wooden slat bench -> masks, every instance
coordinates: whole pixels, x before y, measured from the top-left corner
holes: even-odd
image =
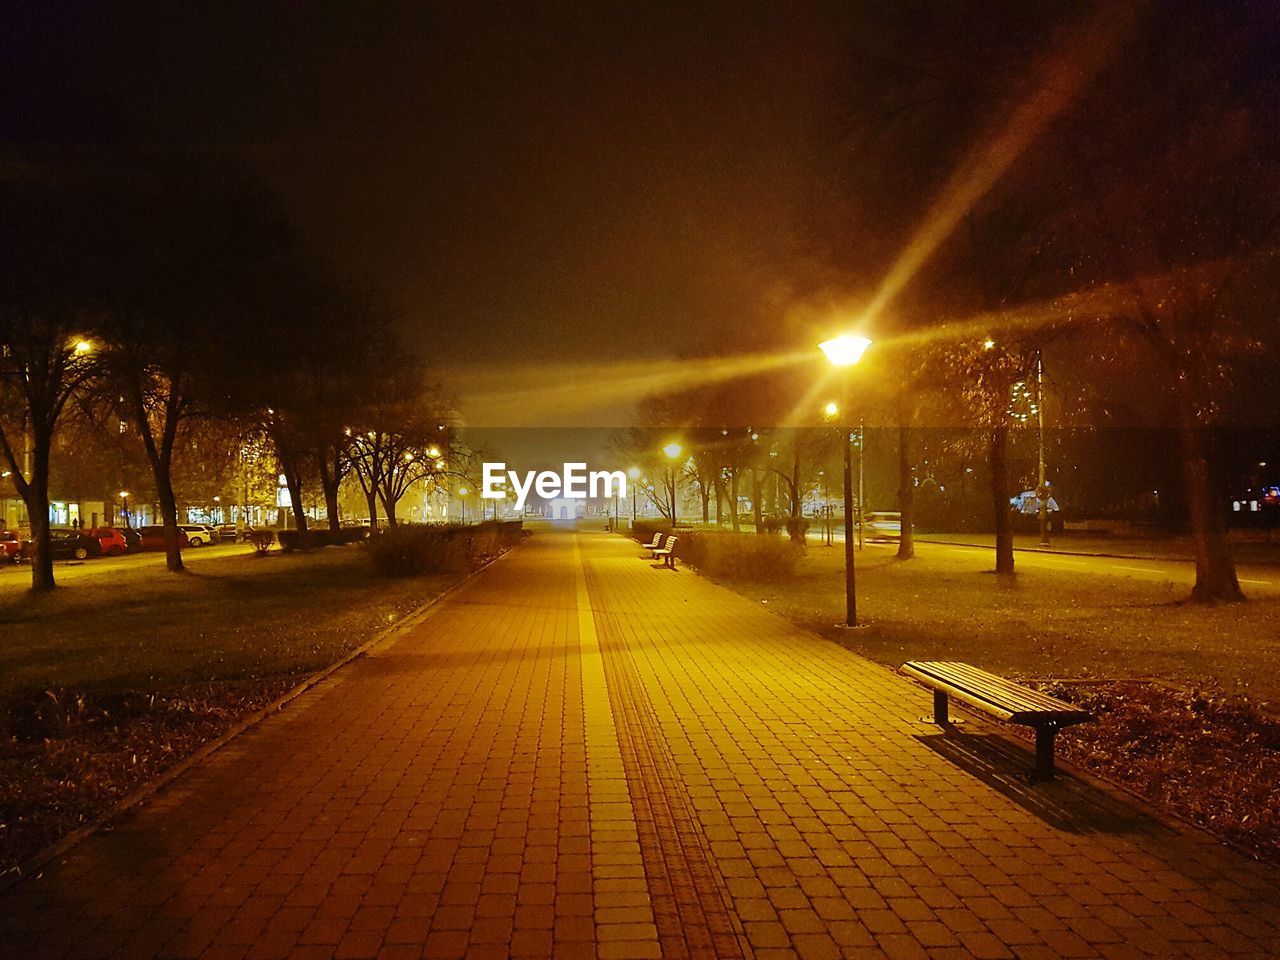
[[[653,539],[648,544],[641,544],[642,549],[649,551],[656,549],[661,546],[663,538],[663,534],[657,532],[653,534]]]
[[[1035,780],[1051,780],[1054,774],[1054,739],[1061,728],[1093,719],[1091,715],[1073,705],[961,662],[928,661],[904,663],[900,671],[934,691],[934,722],[944,726],[949,723],[948,698],[953,696],[973,708],[1005,721],[1034,727],[1036,731],[1036,753]]]
[[[674,551],[678,538],[673,535],[667,538],[664,547],[652,551],[653,559],[662,559],[665,566],[675,570],[675,555]]]

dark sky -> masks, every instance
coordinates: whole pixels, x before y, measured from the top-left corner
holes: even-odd
[[[486,357],[524,362],[702,355],[773,346],[786,335],[767,319],[797,283],[796,210],[804,201],[815,151],[830,134],[835,30],[820,18],[752,13],[740,5],[532,5],[219,2],[208,4],[31,4],[8,16],[0,57],[0,120],[9,146],[40,144],[195,144],[239,156],[265,172],[310,242],[352,270],[372,275],[404,308],[407,343],[444,368]]]

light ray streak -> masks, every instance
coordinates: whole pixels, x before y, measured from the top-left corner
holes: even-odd
[[[468,421],[475,425],[498,426],[541,425],[548,421],[563,422],[565,418],[579,412],[633,403],[651,395],[714,384],[784,368],[801,362],[817,362],[813,350],[677,360],[627,361],[595,364],[491,365],[449,369],[448,380],[467,399]]]
[[[1100,3],[1095,14],[1059,52],[1047,58],[1041,66],[1035,92],[1015,109],[1006,121],[989,136],[982,137],[947,180],[922,223],[889,270],[865,310],[865,319],[872,322],[912,279],[963,218],[1027,150],[1046,128],[1076,97],[1116,53],[1142,5],[1136,0],[1119,3]]]

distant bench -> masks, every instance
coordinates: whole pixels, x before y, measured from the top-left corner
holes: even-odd
[[[664,536],[660,533],[655,535],[650,543],[641,545],[643,549],[650,551],[650,559],[661,559],[666,567],[675,569],[675,559],[674,548],[679,539],[674,535],[667,535],[664,542]]]
[[[1036,759],[1034,781],[1051,780],[1054,775],[1054,741],[1057,733],[1064,727],[1092,720],[1092,715],[1070,704],[961,662],[907,662],[901,668],[901,672],[934,691],[934,722],[941,725],[949,724],[948,698],[953,696],[973,708],[1002,720],[1036,728]]]

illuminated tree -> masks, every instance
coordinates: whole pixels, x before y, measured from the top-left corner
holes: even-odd
[[[55,587],[49,536],[49,485],[50,455],[58,425],[69,402],[98,371],[98,345],[88,326],[95,315],[85,284],[86,264],[77,264],[76,253],[83,250],[83,198],[67,190],[18,186],[8,181],[0,195],[0,365],[0,459],[9,480],[26,507],[32,535],[32,590],[47,591]]]

